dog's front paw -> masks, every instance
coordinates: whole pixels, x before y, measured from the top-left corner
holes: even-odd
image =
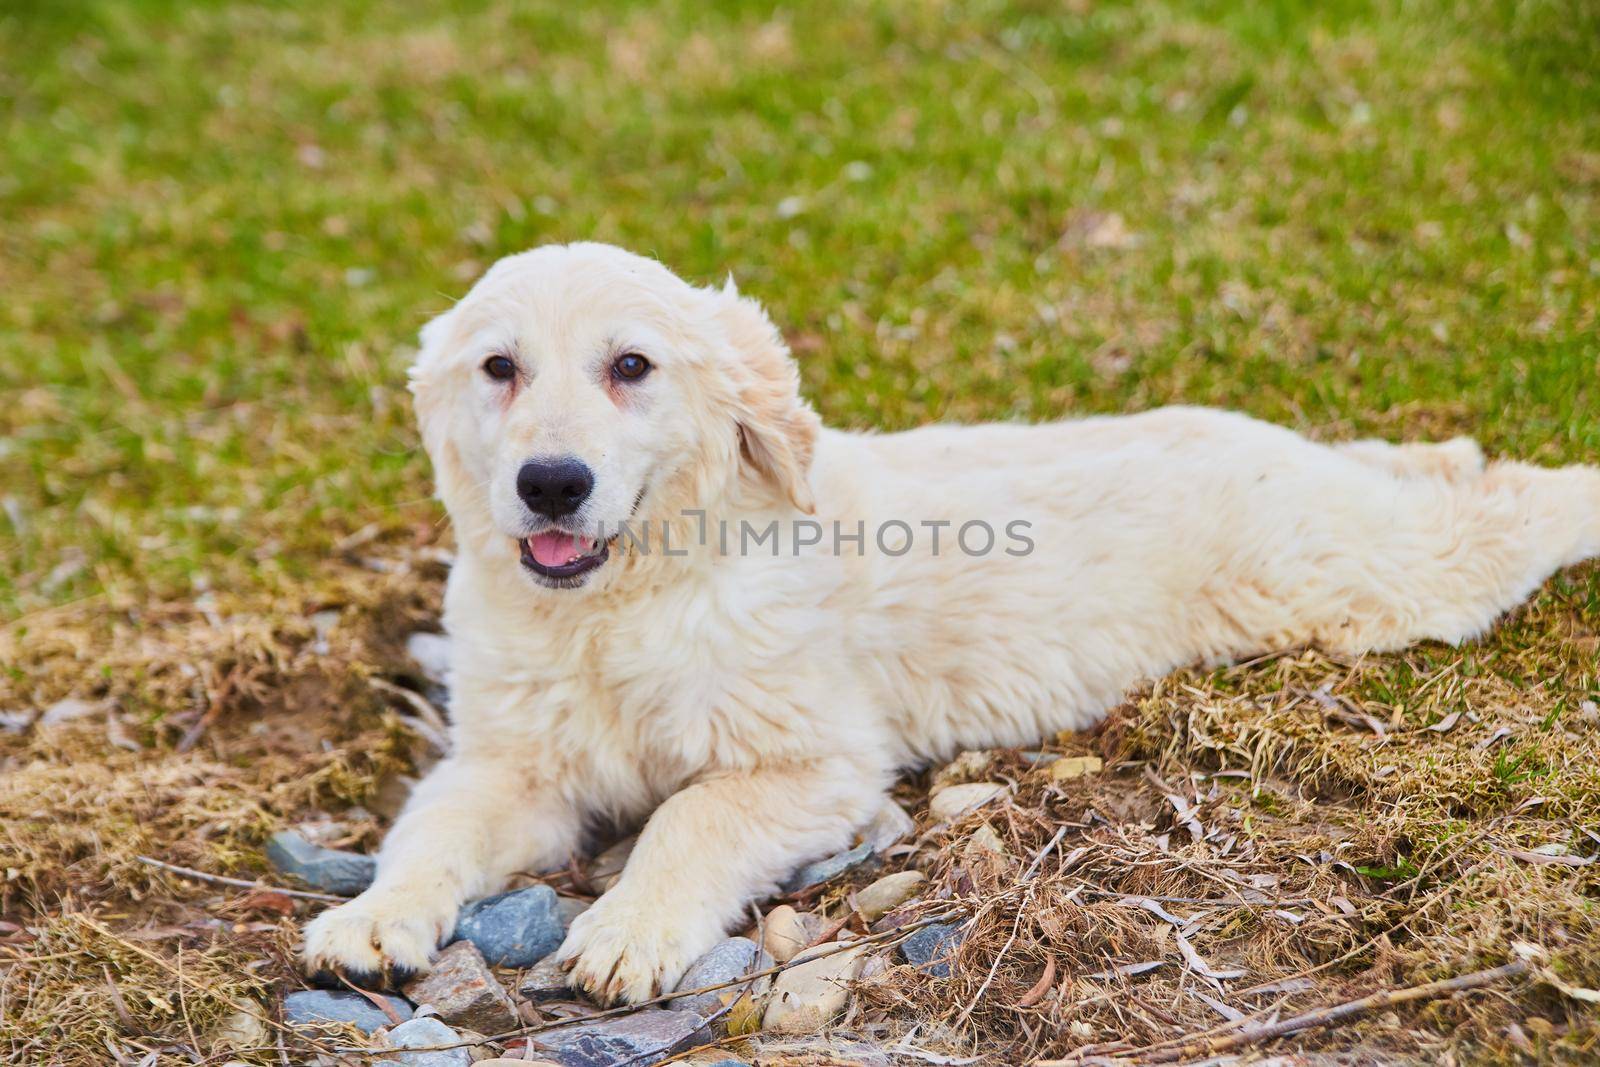
[[[304,962],[309,975],[326,980],[341,977],[362,988],[396,988],[428,969],[450,919],[393,894],[377,895],[370,892],[319,915],[305,930]]]
[[[687,966],[716,943],[722,932],[715,922],[686,922],[669,907],[634,900],[614,889],[575,919],[557,957],[571,972],[571,985],[602,1004],[639,1003],[674,988]]]

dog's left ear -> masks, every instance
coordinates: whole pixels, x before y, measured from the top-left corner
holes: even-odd
[[[736,354],[736,416],[743,460],[784,494],[802,513],[814,514],[815,502],[808,478],[821,421],[799,393],[799,373],[778,330],[758,303],[740,296],[730,276],[722,290],[713,292],[717,315]]]

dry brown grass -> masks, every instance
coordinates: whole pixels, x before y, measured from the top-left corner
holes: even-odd
[[[420,562],[388,575],[355,566],[331,568],[324,583],[301,600],[105,606],[94,603],[25,618],[4,630],[0,656],[14,668],[0,684],[0,705],[8,710],[49,708],[64,698],[83,700],[100,709],[71,721],[0,736],[0,862],[6,875],[0,897],[9,965],[0,960],[0,1032],[12,1062],[103,1063],[108,1055],[137,1062],[148,1051],[168,1049],[161,1062],[179,1062],[178,1048],[211,1049],[217,1025],[240,1010],[273,1015],[273,994],[294,986],[289,950],[306,904],[183,882],[138,861],[141,853],[220,874],[251,876],[264,870],[259,842],[282,823],[333,809],[353,828],[355,843],[375,844],[378,821],[358,806],[383,801],[383,785],[408,765],[418,745],[367,679],[412,671],[396,641],[431,613],[439,568]]]
[[[1291,1047],[1378,1057],[1471,1061],[1591,1062],[1600,1045],[1594,1006],[1569,987],[1600,988],[1600,881],[1585,859],[1598,851],[1595,617],[1582,580],[1557,584],[1486,643],[1458,650],[1435,647],[1344,663],[1307,650],[1217,671],[1189,670],[1162,680],[1115,712],[1096,738],[1064,738],[1067,752],[1093,746],[1107,760],[1105,773],[1057,783],[1013,753],[998,753],[985,778],[1015,780],[1016,795],[937,832],[914,862],[932,868],[944,893],[977,914],[953,977],[933,980],[904,969],[867,988],[864,1020],[955,1022],[946,1040],[1014,1062],[1069,1054],[1134,1062],[1191,1034],[1213,1032],[1236,1013],[1255,1021],[1490,967],[1524,955],[1534,960],[1533,978],[1291,1039]],[[1153,896],[1182,927],[1192,948],[1212,969],[1248,972],[1219,983],[1186,966],[1176,927],[1146,902]],[[1004,856],[964,845],[984,823],[1007,843]],[[1063,825],[1068,829],[1034,881],[1020,881],[1029,863]],[[1108,980],[1085,977],[1159,959],[1154,971]],[[1043,997],[1038,987],[1048,969],[1057,976]]]
[[[1058,737],[1049,752],[1103,756],[1104,770],[1059,782],[1022,752],[998,751],[968,762],[963,776],[1014,784],[1005,801],[935,827],[921,806],[931,776],[907,779],[900,792],[921,818],[917,849],[891,862],[928,871],[933,890],[903,918],[954,907],[971,918],[954,975],[940,979],[898,966],[864,983],[837,1040],[901,1041],[1002,1064],[1073,1055],[1127,1062],[1244,1018],[1288,1014],[1529,957],[1532,974],[1491,989],[1412,1005],[1281,1041],[1275,1047],[1396,1059],[1585,1062],[1600,1048],[1600,1024],[1577,990],[1600,988],[1600,942],[1593,832],[1600,827],[1600,717],[1597,711],[1594,569],[1562,577],[1485,643],[1344,662],[1308,650],[1164,678],[1123,706],[1094,735]],[[85,604],[23,619],[6,630],[0,708],[44,708],[71,696],[103,710],[0,738],[4,882],[0,1025],[11,1061],[44,1063],[191,1062],[195,1054],[277,1063],[276,998],[298,984],[291,958],[298,925],[317,904],[179,879],[137,861],[138,854],[246,879],[264,872],[258,846],[276,826],[332,812],[359,846],[375,844],[390,803],[387,784],[424,751],[372,677],[418,683],[400,642],[432,619],[442,570],[411,546],[392,549],[386,564],[339,563],[300,596],[177,604]],[[774,1043],[748,1046],[768,1063],[805,1062],[816,1050]],[[842,916],[849,885],[832,886],[819,904]],[[971,837],[986,824],[1004,846],[1002,854],[974,846]],[[1156,960],[1152,971],[1095,978]],[[1212,981],[1201,968],[1248,973]]]

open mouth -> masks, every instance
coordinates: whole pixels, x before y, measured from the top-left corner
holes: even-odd
[[[601,566],[609,556],[609,541],[602,542],[592,538],[578,536],[558,530],[549,530],[524,538],[519,542],[521,563],[540,577],[564,584]]]

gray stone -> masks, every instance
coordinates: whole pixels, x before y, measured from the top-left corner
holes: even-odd
[[[908,962],[936,977],[947,977],[951,972],[950,962],[963,937],[960,926],[949,924],[934,924],[914,932],[899,945],[900,954]]]
[[[564,929],[569,928],[574,920],[592,906],[591,902],[572,897],[560,896],[557,902],[558,909]]]
[[[892,800],[886,800],[874,816],[860,831],[862,842],[871,846],[875,853],[881,853],[912,834],[916,828],[914,822],[899,804]]]
[[[417,1004],[431,1004],[445,1022],[491,1034],[517,1026],[519,1020],[514,1004],[488,967],[482,955],[470,941],[458,941],[441,952],[429,973],[407,985],[404,992]]]
[[[673,1054],[704,1043],[712,1037],[702,1017],[695,1013],[648,1008],[625,1015],[561,1028],[532,1036],[530,1041],[536,1053],[565,1067],[615,1067],[620,1064],[637,1067],[655,1064]]]
[[[453,1044],[462,1040],[462,1036],[435,1018],[424,1017],[413,1019],[396,1027],[387,1034],[388,1045],[396,1049],[414,1049],[418,1051],[404,1051],[385,1056],[376,1062],[387,1064],[402,1064],[406,1067],[470,1067],[473,1061],[470,1048],[431,1049],[430,1046]]]
[[[926,879],[920,871],[911,870],[884,875],[852,896],[852,904],[867,922],[874,921],[913,897]]]
[[[489,963],[497,966],[528,967],[542,959],[559,947],[565,935],[564,917],[555,892],[547,886],[537,885],[502,893],[467,904],[459,914],[452,941],[469,941],[477,947]]]
[[[282,831],[273,835],[266,847],[267,859],[281,872],[295,876],[313,888],[338,895],[353,896],[367,888],[373,880],[377,863],[374,857],[322,847],[313,843],[300,833],[293,831]]]
[[[677,985],[676,989],[691,990],[733,981],[753,972],[773,966],[772,961],[752,940],[742,937],[734,937],[722,941],[690,965]],[[674,998],[667,1005],[670,1010],[691,1011],[708,1018],[726,1005],[734,1002],[759,980],[753,980],[744,984],[701,994]]]
[[[342,990],[303,990],[286,994],[283,1004],[284,1021],[291,1026],[309,1026],[317,1024],[350,1024],[367,1033],[393,1024],[393,1020],[365,996],[357,992]],[[386,996],[385,1000],[393,1007],[402,1020],[411,1019],[414,1010],[411,1003],[400,997]]]
[[[872,844],[864,843],[851,849],[802,866],[790,878],[783,888],[788,892],[796,892],[808,887],[828,882],[847,873],[866,866],[875,860]]]
[[[517,991],[522,998],[533,1003],[543,1003],[556,1000],[568,999],[573,995],[570,989],[567,973],[557,962],[553,953],[537,963],[524,974],[518,985]]]

